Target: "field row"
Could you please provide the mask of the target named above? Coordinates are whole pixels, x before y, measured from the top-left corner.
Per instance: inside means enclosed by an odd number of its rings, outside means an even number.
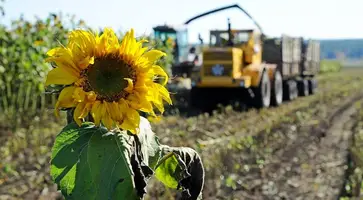
[[[335,116],[345,103],[349,105],[355,95],[359,96],[363,79],[361,70],[346,70],[340,73],[327,74],[319,77],[319,91],[315,96],[301,97],[291,102],[287,102],[279,107],[259,110],[250,110],[246,112],[236,112],[227,107],[223,111],[212,116],[202,115],[195,117],[186,118],[182,116],[165,116],[161,122],[153,124],[153,129],[159,137],[162,143],[173,146],[189,146],[195,148],[202,157],[206,172],[206,183],[204,189],[204,199],[240,199],[241,195],[253,199],[267,199],[286,194],[299,196],[295,183],[296,176],[301,176],[304,163],[318,165],[313,163],[308,163],[309,159],[303,156],[299,149],[303,147],[310,148],[308,144],[312,145],[316,153],[319,148],[315,142],[326,133],[331,116]],[[15,132],[9,130],[3,131],[4,135],[0,136],[1,143],[0,148],[0,199],[55,199],[60,196],[49,175],[49,165],[50,149],[53,143],[55,135],[60,128],[59,122],[55,123],[50,122],[45,125],[35,119],[29,129],[20,129]],[[154,182],[149,186],[147,199],[169,199],[175,195],[175,191],[169,190],[158,183]],[[329,155],[334,162],[334,156],[328,151],[332,149],[327,147],[320,155]],[[311,191],[310,182],[305,180],[298,183],[306,186],[306,191]],[[323,179],[317,181],[333,181],[334,179]],[[338,187],[334,186],[325,191],[331,191]],[[305,176],[312,178],[309,174]]]
[[[363,83],[363,77],[359,76],[360,71],[353,70],[331,75],[319,78],[319,91],[316,95],[300,98],[276,108],[263,109],[259,111],[253,110],[242,113],[227,110],[223,113],[212,116],[202,116],[198,118],[187,118],[170,117],[154,127],[162,142],[177,146],[187,145],[198,149],[206,169],[206,184],[204,190],[204,199],[239,199],[243,196],[247,199],[272,199],[277,196],[294,199],[298,197],[310,199],[329,199],[329,197],[337,197],[344,181],[343,177],[334,175],[333,173],[343,173],[342,168],[329,167],[330,174],[326,173],[315,179],[319,170],[323,170],[325,165],[331,165],[344,161],[345,157],[341,155],[342,150],[338,148],[335,140],[331,137],[327,137],[331,142],[324,146],[320,142],[326,135],[334,120],[340,115],[342,123],[348,116],[341,116],[344,110],[363,97],[363,92],[360,88]],[[152,193],[149,197],[163,196],[164,187],[160,186],[160,190]],[[150,193],[156,186],[149,189]],[[324,148],[324,151],[318,151]]]

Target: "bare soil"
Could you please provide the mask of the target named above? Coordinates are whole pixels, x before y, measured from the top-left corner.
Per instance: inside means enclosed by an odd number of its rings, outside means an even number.
[[[160,122],[153,125],[155,131],[162,143],[173,146],[188,146],[197,150],[202,158],[206,172],[206,180],[203,192],[203,199],[337,199],[340,195],[346,181],[347,155],[354,128],[359,120],[357,116],[360,109],[357,105],[363,104],[363,92],[361,88],[363,84],[362,70],[356,69],[334,74],[325,75],[319,78],[319,93],[306,97],[301,97],[291,102],[285,102],[281,107],[258,110],[250,110],[246,112],[236,112],[227,107],[213,116],[203,115],[188,118],[181,116],[168,116]],[[22,199],[31,200],[42,199],[53,200],[62,198],[56,187],[52,182],[49,175],[49,160],[51,147],[55,137],[64,122],[50,123],[34,122],[30,129],[21,129],[14,132],[5,128],[0,134],[0,200],[9,200]],[[164,187],[154,179],[151,179],[146,199],[177,199],[178,195],[176,191]]]

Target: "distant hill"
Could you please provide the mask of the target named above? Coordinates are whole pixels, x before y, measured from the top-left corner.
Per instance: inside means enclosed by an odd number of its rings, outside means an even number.
[[[351,60],[363,59],[363,39],[333,39],[331,40],[319,40],[321,45],[321,58],[324,59],[336,59],[340,56],[339,55],[343,57],[345,59],[353,59]]]

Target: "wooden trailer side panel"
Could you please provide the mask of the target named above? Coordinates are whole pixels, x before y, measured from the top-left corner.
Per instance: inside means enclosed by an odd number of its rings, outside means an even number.
[[[303,60],[301,64],[301,74],[310,76],[315,75],[319,72],[320,68],[320,46],[319,42],[312,40],[308,40],[303,46],[303,51],[305,51],[305,55]]]
[[[268,39],[264,41],[263,46],[263,51],[262,58],[265,62],[277,65],[277,69],[282,73],[283,78],[286,78],[296,76],[300,74],[299,65],[302,59],[301,54],[301,49],[300,38],[294,38],[286,35],[282,35],[282,37],[278,38]]]
[[[292,59],[291,74],[294,76],[296,76],[300,74],[300,65],[302,58],[302,47],[301,49],[302,43],[302,38],[292,38],[293,42],[292,50],[293,56],[292,54]]]

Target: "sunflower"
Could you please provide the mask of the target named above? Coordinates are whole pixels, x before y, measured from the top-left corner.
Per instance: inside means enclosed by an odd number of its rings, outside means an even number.
[[[74,108],[74,120],[80,126],[85,119],[90,113],[97,127],[102,123],[107,129],[119,128],[133,133],[137,133],[140,120],[139,111],[148,113],[152,116],[156,116],[154,110],[155,107],[160,113],[164,113],[164,101],[172,105],[169,93],[165,87],[168,80],[168,76],[162,68],[155,64],[158,59],[166,55],[162,51],[146,48],[142,44],[148,41],[144,40],[136,41],[133,29],[126,33],[121,43],[112,29],[106,28],[101,35],[95,34],[89,31],[77,30],[70,32],[67,46],[63,46],[52,49],[47,53],[48,57],[46,61],[54,64],[55,68],[48,73],[45,85],[65,85],[59,95],[58,100],[55,106],[55,112],[58,117],[59,110],[66,108]]]

